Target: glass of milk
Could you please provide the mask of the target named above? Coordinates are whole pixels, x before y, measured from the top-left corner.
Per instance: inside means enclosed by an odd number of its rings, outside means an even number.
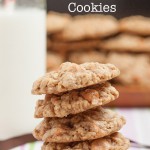
[[[20,0],[16,1],[12,0],[8,1],[3,0],[3,4],[0,0],[0,140],[3,140],[17,136],[23,135],[32,132],[37,123],[33,116],[34,112],[35,102],[36,97],[32,96],[31,93],[32,84],[35,79],[44,74],[45,70],[46,40],[46,11],[45,7],[46,3],[44,0]]]

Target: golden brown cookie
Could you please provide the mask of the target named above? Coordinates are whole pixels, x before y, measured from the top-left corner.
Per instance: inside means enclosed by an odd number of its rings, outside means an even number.
[[[48,52],[47,55],[47,70],[50,71],[57,69],[64,61],[65,60],[63,56],[59,54],[50,52]]]
[[[75,63],[80,64],[88,62],[96,62],[105,63],[106,61],[106,55],[104,53],[94,50],[85,50],[83,51],[75,51],[69,54],[69,56],[68,60],[71,62]]]
[[[78,65],[74,63],[66,62],[61,65],[58,70],[50,72],[45,75],[34,82],[32,89],[32,93],[35,94],[57,94],[63,92],[69,91],[75,89],[77,89],[89,86],[102,83],[115,77],[119,75],[120,73],[120,71],[114,65],[110,64],[101,64],[96,62],[86,63],[79,65]]]
[[[120,31],[123,32],[127,32],[136,34],[141,35],[147,36],[150,35],[150,19],[149,17],[139,16],[131,16],[129,17],[128,17],[121,19],[119,23],[120,27]]]
[[[67,118],[45,118],[35,129],[33,133],[34,137],[39,140],[42,140],[46,142],[51,142],[62,143],[80,141],[91,140],[104,137],[116,132],[121,129],[121,127],[126,123],[125,118],[110,110],[104,109],[100,107],[97,107],[97,108],[89,110],[85,112],[76,115],[65,117]]]
[[[87,39],[92,39],[109,36],[117,33],[119,29],[118,21],[113,17],[112,16],[100,15],[96,14],[98,15],[83,15],[75,17],[74,17],[73,21],[66,26],[64,30],[63,30],[59,33],[54,36],[55,41],[56,40],[67,41],[77,41]]]
[[[128,84],[141,85],[145,85],[149,86],[150,84],[150,55],[146,54],[139,54],[121,53],[111,53],[108,55],[107,62],[115,64],[120,70],[121,71],[121,75],[116,78],[116,80],[123,84]]]
[[[127,139],[120,133],[116,132],[109,136],[94,140],[90,141],[79,142],[67,143],[47,143],[45,142],[42,147],[42,150],[126,150],[130,147],[130,143],[128,139]]]
[[[140,52],[149,52],[150,50],[150,38],[145,38],[134,35],[124,34],[120,34],[122,35],[119,35],[115,37],[105,40],[102,42],[101,42],[100,46],[103,50],[104,49],[112,51],[123,51]]]
[[[35,111],[35,116],[36,118],[49,117],[64,117],[69,115],[70,114],[76,114],[87,110],[98,106],[103,105],[112,101],[118,98],[119,94],[117,90],[109,83],[102,83],[104,84],[92,86],[90,87],[77,90],[75,90],[65,93],[61,95],[47,95],[45,100],[39,100],[37,103]]]
[[[49,34],[58,32],[65,28],[67,25],[68,24],[70,23],[72,18],[71,17],[69,14],[64,14],[51,11],[51,12],[48,13],[47,18],[47,31]]]
[[[50,46],[50,44],[49,43],[49,48],[51,48],[51,50],[56,51],[60,51],[58,52],[65,51],[71,51],[75,50],[75,51],[87,49],[94,48],[99,48],[100,40],[95,40],[96,39],[92,40],[84,40],[82,41],[68,42],[53,41]]]

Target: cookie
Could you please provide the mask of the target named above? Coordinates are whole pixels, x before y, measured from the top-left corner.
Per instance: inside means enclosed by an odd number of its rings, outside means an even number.
[[[150,50],[150,38],[145,38],[134,35],[124,34],[120,34],[122,35],[119,35],[115,37],[111,38],[107,40],[105,40],[100,44],[100,48],[112,51],[122,51],[139,52],[149,52]]]
[[[111,53],[108,55],[107,62],[115,64],[120,70],[122,74],[115,79],[116,80],[125,85],[129,85],[127,84],[134,85],[145,85],[149,86],[150,84],[150,79],[149,81],[150,75],[150,55],[146,54],[139,54],[121,53]]]
[[[73,21],[68,24],[65,28],[64,30],[63,30],[59,33],[53,36],[55,37],[52,37],[56,40],[67,41],[77,41],[87,39],[92,39],[104,37],[112,35],[117,33],[119,29],[118,21],[113,17],[112,16],[100,15],[96,14],[98,15],[83,15],[75,17],[74,17]]]
[[[101,138],[102,139],[96,139],[96,140],[80,142],[66,143],[47,143],[45,142],[42,147],[42,150],[126,150],[130,147],[130,143],[128,139],[127,139],[120,133],[116,132],[109,136]]]
[[[144,36],[149,36],[150,34],[150,19],[149,17],[139,16],[132,16],[128,17],[121,19],[119,23],[120,29],[121,32],[125,32],[132,33]]]
[[[93,39],[95,40],[84,40],[82,41],[68,42],[53,41],[49,47],[52,49],[50,50],[56,51],[60,51],[58,52],[65,51],[71,51],[75,50],[76,51],[80,50],[84,50],[92,48],[98,48],[100,43],[100,40],[99,40]]]
[[[51,12],[48,13],[47,18],[47,30],[48,34],[50,34],[58,32],[64,29],[67,25],[68,24],[70,23],[72,19],[70,15],[68,14],[64,14],[51,11]]]
[[[88,62],[96,62],[105,63],[106,59],[106,55],[104,53],[94,50],[86,50],[82,51],[75,51],[69,54],[68,60],[71,62],[75,63],[80,64]]]
[[[112,101],[118,98],[119,94],[117,90],[113,87],[112,87],[110,83],[102,83],[104,84],[92,86],[90,87],[77,90],[75,90],[65,93],[61,95],[47,95],[45,100],[39,100],[37,103],[35,111],[35,116],[36,118],[49,117],[64,117],[70,114],[76,114],[87,110],[98,106],[103,105]]]
[[[96,62],[86,63],[79,65],[78,65],[74,63],[66,62],[61,65],[58,70],[50,72],[45,75],[34,82],[32,89],[32,93],[35,94],[59,94],[59,93],[81,88],[97,84],[102,83],[115,77],[119,75],[120,73],[120,71],[114,65],[110,64],[101,64]]]
[[[47,71],[51,71],[57,69],[64,61],[65,60],[63,56],[59,54],[50,52],[48,52],[47,55]]]
[[[51,142],[62,143],[80,141],[91,140],[104,137],[116,132],[121,129],[121,128],[125,123],[125,119],[121,116],[117,114],[117,113],[110,110],[104,109],[100,107],[97,107],[97,108],[89,110],[85,112],[76,115],[65,117],[67,118],[45,118],[35,129],[33,133],[34,137],[39,140],[42,140],[46,142]]]

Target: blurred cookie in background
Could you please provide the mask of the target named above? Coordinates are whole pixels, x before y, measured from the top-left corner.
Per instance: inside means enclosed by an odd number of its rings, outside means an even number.
[[[57,69],[60,65],[60,64],[64,62],[65,60],[64,56],[56,53],[50,52],[48,52],[47,55],[47,71],[49,71]]]
[[[47,51],[50,52],[47,61],[48,71],[56,69],[62,62],[69,61],[74,63],[81,64],[87,62],[111,63],[116,65],[121,71],[121,75],[117,78],[111,81],[114,85],[115,83],[125,95],[122,96],[123,103],[126,102],[125,98],[127,95],[127,99],[132,99],[136,96],[135,106],[137,106],[137,101],[142,101],[139,106],[146,106],[149,99],[150,79],[150,19],[143,16],[130,16],[119,20],[111,16],[106,15],[94,14],[81,15],[72,17],[65,14],[53,13],[51,14],[58,16],[51,19],[49,18],[49,23],[53,26],[49,32],[47,30]],[[131,105],[131,103],[127,101],[127,106],[132,106],[133,100]],[[114,102],[115,106],[120,105]],[[145,93],[147,94],[145,97]]]
[[[139,16],[132,16],[124,18],[119,21],[120,31],[123,32],[127,32],[140,35],[143,36],[150,36],[150,19],[149,17]]]
[[[119,25],[117,20],[114,17],[105,15],[100,15],[96,14],[98,15],[86,15],[78,16],[74,17],[72,21],[59,33],[54,35],[54,39],[56,40],[65,41],[77,41],[87,39],[93,39],[105,37],[118,33],[119,29]]]
[[[94,48],[98,48],[100,43],[100,40],[99,40],[93,39],[95,40],[85,40],[81,41],[69,42],[53,41],[51,44],[51,50],[56,51],[66,51],[64,52],[69,51],[75,50],[75,51],[87,49]]]
[[[128,34],[121,34],[116,36],[105,40],[100,43],[100,47],[103,49],[109,50],[112,51],[123,51],[140,52],[150,52],[150,38],[139,37],[139,36]]]
[[[106,62],[106,55],[103,53],[97,52],[99,51],[94,50],[90,49],[92,50],[85,51],[81,50],[83,51],[75,51],[71,52],[68,59],[69,61],[74,63],[81,64],[87,62],[98,62],[102,63]]]
[[[108,55],[107,62],[111,63],[115,65],[119,68],[121,72],[120,76],[116,78],[116,80],[125,85],[143,85],[150,86],[150,55],[144,54],[138,54],[120,53],[111,53]]]
[[[65,27],[69,22],[70,24],[71,18],[71,16],[69,14],[59,13],[51,11],[50,11],[47,16],[47,30],[48,34],[50,34],[58,32],[65,28]]]

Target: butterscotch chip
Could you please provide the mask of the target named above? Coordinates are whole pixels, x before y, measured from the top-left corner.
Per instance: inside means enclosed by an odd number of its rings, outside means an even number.
[[[64,61],[64,57],[63,56],[56,53],[48,52],[47,55],[47,70],[51,71],[57,69]]]
[[[149,17],[139,16],[132,16],[128,17],[121,19],[119,23],[120,26],[120,30],[123,32],[127,32],[137,34],[146,36],[150,35],[150,19]]]
[[[106,59],[106,55],[104,53],[96,51],[96,50],[88,50],[83,51],[75,51],[71,53],[70,54],[68,60],[71,62],[75,63],[80,64],[88,62],[96,62],[105,63]]]
[[[52,142],[61,143],[79,141],[91,140],[104,137],[116,132],[121,129],[121,128],[125,123],[125,119],[121,116],[117,114],[117,113],[110,110],[104,109],[100,107],[95,108],[97,109],[92,109],[82,113],[64,118],[45,118],[35,129],[33,133],[34,137],[39,140],[42,140],[46,142]]]
[[[69,14],[65,14],[54,12],[52,12],[52,11],[48,13],[47,18],[47,32],[50,33],[55,33],[60,31],[66,27],[64,26],[68,26],[66,25],[71,22],[71,16]]]
[[[111,16],[101,15],[84,15],[80,16],[74,17],[73,21],[66,26],[64,30],[63,30],[59,33],[53,36],[55,40],[70,41],[77,41],[85,39],[92,39],[96,38],[109,36],[118,32],[119,29],[118,22],[115,18]]]
[[[83,49],[82,50],[86,49],[95,48],[99,48],[100,40],[99,40],[93,39],[95,40],[86,40],[80,41],[70,42],[66,42],[54,41],[48,46],[52,49],[50,50],[56,51],[60,51],[58,52],[63,51],[70,51],[75,50],[75,51],[79,50]]]
[[[116,78],[116,80],[123,84],[127,85],[128,84],[141,85],[145,85],[149,86],[150,84],[150,79],[149,81],[150,75],[150,55],[146,54],[138,54],[120,53],[111,53],[108,55],[107,62],[115,64],[120,70],[121,71],[121,75]]]
[[[107,50],[118,51],[124,51],[139,52],[143,52],[150,51],[150,38],[145,38],[134,35],[125,34],[121,34],[121,35],[111,38],[107,40],[103,40],[105,41],[101,42],[100,47]]]
[[[80,142],[66,143],[49,143],[45,142],[42,147],[42,150],[126,150],[130,147],[130,143],[128,139],[127,139],[120,133],[116,132],[109,136],[101,138],[102,139],[96,139],[96,140]]]
[[[108,83],[102,83],[104,84],[92,86],[87,88],[76,90],[71,91],[61,95],[47,95],[46,99],[44,100],[39,100],[37,103],[35,111],[35,116],[36,118],[49,117],[62,117],[66,116],[70,114],[76,114],[87,110],[93,108],[97,106],[103,105],[112,101],[118,98],[119,94],[117,90]]]
[[[34,94],[57,94],[63,92],[69,91],[75,89],[81,88],[96,84],[102,83],[115,77],[119,75],[120,73],[120,71],[114,65],[110,64],[101,64],[96,62],[86,63],[79,65],[78,65],[74,63],[66,62],[61,65],[57,71],[53,71],[48,73],[34,82],[32,90],[33,95]]]

